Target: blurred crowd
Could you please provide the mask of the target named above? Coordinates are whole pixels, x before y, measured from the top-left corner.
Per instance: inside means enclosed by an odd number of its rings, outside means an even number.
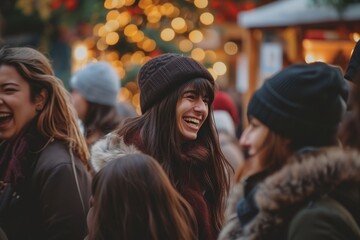
[[[0,51],[0,240],[107,240],[116,239],[139,240],[176,240],[285,239],[289,240],[314,239],[360,239],[360,41],[355,45],[345,73],[337,66],[321,62],[291,64],[267,79],[253,94],[244,112],[240,94],[233,94],[230,89],[220,89],[206,67],[190,57],[171,53],[164,53],[151,59],[141,67],[137,78],[140,91],[140,116],[130,104],[119,101],[121,81],[113,66],[105,61],[90,62],[71,76],[69,90],[65,88],[62,81],[55,76],[50,60],[38,50],[26,47],[3,47]]]

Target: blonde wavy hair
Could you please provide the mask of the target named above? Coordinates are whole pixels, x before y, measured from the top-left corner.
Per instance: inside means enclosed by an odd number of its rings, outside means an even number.
[[[38,114],[37,127],[38,131],[45,137],[50,138],[54,138],[65,142],[76,156],[80,158],[83,163],[87,166],[89,157],[89,151],[84,138],[78,126],[76,114],[71,102],[69,93],[65,88],[62,81],[56,77],[49,60],[44,54],[34,49],[27,47],[12,47],[14,48],[5,47],[0,50],[0,65],[6,65],[14,67],[19,74],[29,83],[30,87],[31,100],[34,101],[35,97],[39,95],[41,91],[46,90],[47,98],[43,110]]]

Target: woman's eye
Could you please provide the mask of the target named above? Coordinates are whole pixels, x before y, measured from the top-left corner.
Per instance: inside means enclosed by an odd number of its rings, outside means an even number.
[[[189,94],[185,96],[186,98],[191,99],[195,99],[195,95],[191,94]]]
[[[6,88],[5,87],[4,92],[8,93],[11,93],[17,91],[15,88]]]

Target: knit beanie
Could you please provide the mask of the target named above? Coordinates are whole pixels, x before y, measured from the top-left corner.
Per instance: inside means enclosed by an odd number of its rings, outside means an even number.
[[[356,44],[352,54],[347,68],[344,76],[347,80],[352,81],[357,74],[360,74],[360,39]]]
[[[191,58],[176,54],[169,53],[165,53],[150,60],[140,68],[138,82],[140,90],[140,104],[142,113],[144,113],[162,99],[168,95],[174,90],[183,84],[197,78],[202,78],[208,80],[214,86],[214,80],[212,76],[206,68],[195,60]]]
[[[117,96],[120,86],[120,80],[118,75],[113,67],[109,63],[102,61],[97,62],[93,62],[88,64],[82,69],[75,73],[70,80],[70,84],[71,88],[77,90],[87,101],[100,104],[112,106],[116,104],[117,100]]]
[[[256,91],[250,101],[248,108],[248,116],[257,118],[259,120],[273,131],[281,135],[300,142],[320,142],[327,138],[331,137],[336,133],[338,125],[346,109],[346,103],[348,95],[348,86],[344,78],[340,69],[321,62],[306,64],[298,64],[292,65],[265,81],[261,88]]]
[[[234,122],[229,112],[225,110],[214,110],[213,114],[214,116],[215,125],[218,132],[224,132],[232,137],[236,137],[235,133],[236,133]]]
[[[214,110],[222,110],[227,111],[230,115],[235,126],[238,126],[239,122],[239,115],[238,110],[234,101],[226,92],[222,91],[216,91],[214,96],[213,107]]]

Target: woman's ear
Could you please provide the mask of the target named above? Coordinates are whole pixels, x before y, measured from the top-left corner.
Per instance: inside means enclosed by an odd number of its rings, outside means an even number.
[[[41,111],[44,107],[48,97],[48,92],[44,87],[40,92],[35,98],[36,109],[37,111]]]

